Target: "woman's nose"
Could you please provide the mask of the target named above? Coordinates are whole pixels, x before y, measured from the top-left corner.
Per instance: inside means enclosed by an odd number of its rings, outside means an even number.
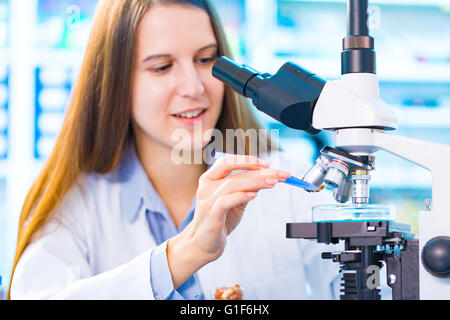
[[[202,82],[199,74],[194,65],[185,66],[182,71],[179,75],[177,80],[178,82],[178,88],[180,95],[184,96],[193,97],[197,97],[203,94],[205,90],[204,86]]]

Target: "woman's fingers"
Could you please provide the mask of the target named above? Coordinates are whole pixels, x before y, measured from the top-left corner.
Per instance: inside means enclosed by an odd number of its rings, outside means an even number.
[[[257,170],[242,172],[227,178],[222,185],[218,187],[212,195],[212,198],[215,199],[221,195],[242,191],[258,191],[262,189],[272,188],[273,186],[289,177],[290,173],[285,172],[272,169],[264,169],[260,170]]]
[[[269,178],[277,178],[283,181],[292,175],[288,172],[270,168],[262,168],[258,170],[247,170],[240,172],[234,174],[228,177],[228,179],[247,178],[247,179],[252,177],[261,176]]]
[[[220,197],[215,201],[210,213],[208,216],[213,219],[218,219],[220,223],[224,223],[226,219],[226,212],[231,209],[239,205],[246,203],[251,200],[255,198],[257,194],[256,192],[247,192],[243,191],[241,192],[236,192],[224,195]]]
[[[208,171],[205,172],[203,176],[211,180],[217,180],[222,179],[228,176],[232,171],[237,170],[254,170],[268,167],[269,163],[266,162],[253,156],[241,155],[229,155],[217,160],[211,167]]]
[[[243,208],[232,211],[238,213],[228,220],[226,212],[255,198],[259,190],[271,188],[278,183],[287,179],[291,174],[287,172],[280,171],[275,169],[268,169],[269,164],[253,156],[230,155],[216,161],[210,169],[201,176],[197,192],[198,208],[196,216],[199,222],[203,222],[213,230],[222,228],[227,220],[228,229],[232,230],[237,222],[238,223],[243,212]],[[236,170],[243,170],[231,176],[230,173]]]

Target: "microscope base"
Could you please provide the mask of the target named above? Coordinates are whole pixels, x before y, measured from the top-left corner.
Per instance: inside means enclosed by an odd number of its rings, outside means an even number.
[[[358,221],[356,222],[325,222],[303,223],[287,223],[286,238],[299,238],[315,240],[320,243],[339,243],[339,239],[345,241],[345,251],[337,253],[326,252],[322,254],[322,258],[341,263],[342,280],[341,300],[381,300],[380,291],[379,272],[382,266],[382,260],[387,264],[387,283],[392,288],[393,300],[419,300],[419,244],[409,232],[409,226],[391,221]]]

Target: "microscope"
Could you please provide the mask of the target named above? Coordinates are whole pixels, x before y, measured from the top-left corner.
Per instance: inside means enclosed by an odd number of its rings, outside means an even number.
[[[386,264],[387,285],[392,287],[392,299],[450,299],[450,186],[450,171],[441,161],[450,158],[450,146],[442,145],[395,135],[391,132],[397,128],[397,119],[391,108],[380,98],[375,62],[374,40],[369,34],[367,23],[368,0],[347,0],[347,35],[343,40],[343,50],[341,56],[341,79],[326,82],[315,74],[295,64],[286,62],[275,75],[262,74],[245,65],[238,65],[226,57],[219,58],[213,68],[213,75],[242,95],[251,99],[255,107],[288,127],[314,134],[322,130],[330,130],[334,135],[334,147],[325,146],[314,164],[302,179],[316,187],[325,184],[332,189],[336,204],[313,207],[312,222],[300,222],[286,223],[286,238],[307,239],[327,244],[335,244],[344,241],[345,249],[341,252],[322,252],[322,258],[340,263],[341,283],[341,300],[381,300],[379,285],[375,275]],[[375,169],[375,151],[383,150],[409,161],[430,171],[432,176],[432,199],[419,214],[419,238],[411,233],[409,225],[396,222],[393,217],[394,207],[370,203],[370,178]]]

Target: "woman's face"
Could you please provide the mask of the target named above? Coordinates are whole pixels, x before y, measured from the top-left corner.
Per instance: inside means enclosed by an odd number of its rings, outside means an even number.
[[[138,30],[136,52],[136,62],[133,79],[132,100],[132,124],[136,138],[146,142],[155,143],[170,148],[180,145],[180,137],[184,136],[183,149],[194,149],[205,146],[208,141],[203,136],[205,131],[214,128],[220,115],[224,93],[224,85],[212,76],[211,71],[218,54],[217,42],[207,13],[202,10],[182,5],[157,5],[149,10],[143,18]]]

